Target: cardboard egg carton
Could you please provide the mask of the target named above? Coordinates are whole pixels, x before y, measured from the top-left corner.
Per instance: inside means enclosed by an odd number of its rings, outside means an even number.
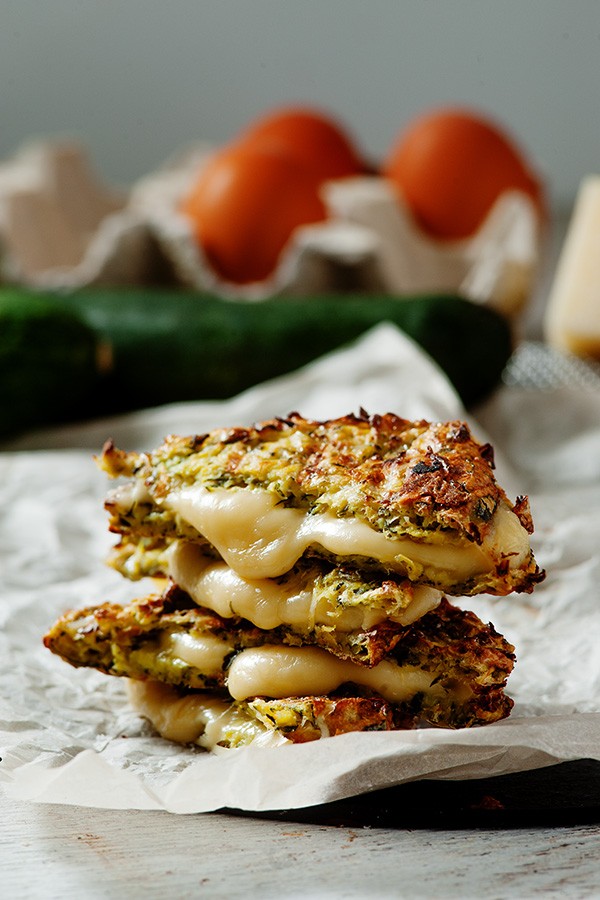
[[[536,211],[528,196],[515,192],[501,196],[474,237],[456,242],[435,242],[421,233],[385,178],[371,176],[332,181],[323,186],[323,198],[330,217],[323,223],[300,227],[293,233],[275,271],[267,280],[243,286],[224,281],[209,265],[180,206],[214,148],[205,143],[190,147],[135,183],[126,193],[104,186],[92,171],[85,150],[76,143],[46,141],[27,146],[0,167],[0,243],[3,279],[35,287],[70,290],[81,286],[172,284],[211,292],[236,301],[258,301],[270,296],[306,296],[331,291],[379,292],[396,295],[435,292],[455,292],[512,316],[521,310],[532,292],[540,259],[542,237]]]

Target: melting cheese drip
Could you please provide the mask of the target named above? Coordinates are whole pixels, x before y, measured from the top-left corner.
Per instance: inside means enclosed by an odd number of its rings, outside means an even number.
[[[171,686],[160,682],[127,680],[127,690],[131,704],[139,713],[151,721],[156,730],[166,739],[182,743],[196,743],[208,750],[213,750],[220,744],[235,746],[250,743],[274,746],[287,743],[283,736],[265,728],[262,724],[228,701],[201,693],[181,695]]]
[[[325,695],[348,682],[369,688],[387,700],[396,703],[409,699],[422,690],[427,690],[431,688],[432,675],[412,666],[400,666],[392,660],[385,660],[370,668],[337,658],[323,649],[309,647],[288,647],[268,645],[262,647],[245,649],[235,657],[228,671],[227,685],[230,695],[237,700],[244,700],[250,697],[261,696],[277,699],[297,696]]]
[[[371,628],[388,617],[385,608],[371,609],[358,606],[339,610],[335,598],[330,601],[327,597],[315,598],[312,581],[306,584],[301,577],[291,578],[282,583],[267,578],[255,579],[244,578],[225,563],[208,559],[196,545],[177,541],[169,555],[169,573],[173,581],[188,593],[198,605],[207,607],[226,619],[237,615],[268,631],[286,624],[306,632],[316,625],[333,625],[336,631],[345,632]],[[437,606],[441,598],[441,592],[427,586],[417,585],[407,590],[406,607],[399,613],[388,618],[406,626]]]
[[[325,650],[312,647],[292,647],[276,645],[265,645],[240,651],[234,658],[227,672],[227,688],[233,699],[242,700],[256,696],[264,696],[277,699],[292,697],[327,694],[348,681],[369,688],[391,702],[398,702],[411,698],[417,691],[430,689],[432,676],[417,667],[399,665],[393,660],[384,660],[371,668],[338,658]],[[168,635],[163,651],[206,674],[216,674],[218,658],[222,660],[231,650],[227,643],[215,637],[207,642],[206,637],[183,633]]]
[[[160,653],[168,658],[182,659],[185,663],[198,669],[203,675],[210,676],[221,675],[225,659],[234,649],[231,645],[214,635],[200,635],[182,631],[166,632],[162,637],[161,642]]]
[[[432,676],[417,667],[398,665],[394,660],[384,660],[371,668],[346,660],[342,660],[325,650],[313,647],[292,647],[280,645],[265,645],[242,650],[236,655],[228,669],[226,683],[228,691],[234,699],[241,700],[256,696],[263,696],[279,699],[287,697],[328,694],[344,683],[351,682],[371,689],[389,701],[398,702],[412,697],[418,690],[429,690]],[[196,668],[205,675],[214,675],[221,672],[225,657],[232,651],[231,645],[215,636],[196,635],[188,632],[173,632],[163,638],[161,653]]]
[[[246,489],[217,489],[209,491],[198,485],[172,492],[167,499],[167,505],[211,543],[231,568],[244,578],[271,578],[280,576],[289,571],[310,546],[319,545],[336,556],[355,556],[373,559],[397,567],[413,579],[422,578],[437,584],[446,572],[452,581],[462,582],[475,575],[492,571],[500,553],[509,556],[510,568],[520,566],[529,556],[529,537],[515,513],[507,506],[499,506],[494,515],[489,532],[481,545],[466,541],[459,543],[444,536],[439,543],[420,542],[409,537],[389,538],[357,519],[336,517],[330,514],[310,514],[305,511],[279,506],[275,495],[266,491]]]

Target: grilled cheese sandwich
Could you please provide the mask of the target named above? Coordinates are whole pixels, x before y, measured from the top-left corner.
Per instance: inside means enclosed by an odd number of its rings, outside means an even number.
[[[174,690],[160,694],[174,703],[185,696],[195,697],[194,703],[182,705],[198,712],[215,701],[237,711],[236,716],[255,718],[257,709],[264,725],[271,709],[278,711],[270,726],[277,730],[286,710],[296,723],[296,708],[311,709],[310,697],[319,699],[322,709],[343,699],[346,712],[346,730],[368,730],[374,727],[372,715],[376,714],[377,728],[388,730],[408,722],[450,727],[482,724],[507,714],[512,704],[502,691],[514,664],[514,648],[490,626],[484,625],[475,614],[455,608],[444,598],[436,608],[409,626],[396,625],[396,639],[385,657],[374,663],[304,642],[298,644],[286,630],[260,630],[244,620],[226,620],[197,606],[178,588],[170,587],[164,595],[145,598],[124,608],[109,604],[68,613],[57,621],[45,638],[46,646],[75,666],[88,666],[146,684],[146,689],[133,687],[133,695],[141,700],[156,693],[153,684],[170,685]],[[358,709],[370,711],[366,719],[356,714]],[[234,745],[241,741],[234,734],[229,742]]]
[[[111,477],[127,479],[106,498],[110,530],[119,536],[109,562],[130,579],[160,577],[165,589],[124,607],[108,604],[67,613],[49,630],[44,643],[74,666],[88,666],[128,679],[131,702],[168,738],[229,747],[269,738],[302,741],[349,731],[397,729],[425,725],[460,727],[484,724],[509,714],[512,703],[503,690],[514,663],[514,648],[489,625],[449,602],[448,595],[529,591],[544,577],[533,557],[529,539],[533,526],[526,497],[511,503],[494,479],[492,448],[477,443],[463,423],[408,422],[395,416],[349,416],[324,422],[306,420],[296,413],[248,428],[223,429],[200,436],[170,437],[152,453],[128,453],[107,442],[98,463]]]
[[[531,518],[526,497],[512,505],[494,480],[491,448],[476,443],[463,423],[412,423],[391,415],[370,418],[349,416],[327,422],[310,422],[295,414],[249,429],[233,429],[189,438],[171,437],[153,454],[123,453],[108,442],[99,463],[113,477],[125,475],[132,481],[109,496],[110,530],[123,536],[112,559],[124,574],[131,575],[130,556],[135,555],[138,575],[157,573],[156,561],[174,540],[195,541],[245,577],[273,578],[286,573],[304,555],[357,562],[362,566],[385,570],[454,595],[530,591],[540,576],[530,548]],[[147,553],[151,563],[143,565]]]

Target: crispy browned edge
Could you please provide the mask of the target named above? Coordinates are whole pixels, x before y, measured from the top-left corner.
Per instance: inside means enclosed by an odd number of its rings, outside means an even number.
[[[243,483],[244,449],[298,428],[312,439],[291,489],[292,493],[286,502],[299,503],[299,498],[318,497],[318,484],[322,485],[333,465],[343,467],[345,479],[360,483],[365,497],[364,511],[373,507],[381,521],[390,520],[400,512],[420,526],[442,528],[462,532],[471,542],[482,543],[498,504],[505,503],[513,510],[528,533],[533,533],[533,522],[527,496],[519,496],[513,505],[493,476],[494,458],[491,445],[477,443],[464,421],[433,423],[422,420],[412,422],[391,414],[370,416],[362,410],[360,416],[350,415],[321,422],[305,419],[295,412],[284,418],[275,418],[248,428],[230,428],[193,436],[169,436],[158,449],[150,453],[131,453],[118,449],[111,440],[106,442],[98,464],[112,476],[141,477],[152,489],[153,496],[162,497],[168,493],[174,469],[165,461],[177,461],[202,452],[208,445],[229,448],[225,476],[233,483]],[[489,593],[529,592],[546,577],[530,553],[529,561],[516,571],[510,570],[508,559],[502,560],[484,585],[460,584],[451,593],[470,594],[484,590]],[[160,516],[150,525],[124,519],[115,513],[108,500],[106,507],[111,515],[109,529],[122,537],[114,552],[115,561],[128,552],[138,539],[146,540],[152,550],[161,542],[164,524]],[[357,463],[346,440],[336,440],[336,432],[347,427],[369,434],[378,449],[377,454]],[[425,449],[416,453],[411,449],[416,438],[425,442]],[[193,540],[193,533],[184,532],[180,536]]]

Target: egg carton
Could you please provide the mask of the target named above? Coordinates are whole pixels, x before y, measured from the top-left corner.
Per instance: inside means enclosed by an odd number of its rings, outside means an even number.
[[[181,203],[215,148],[205,141],[185,149],[122,193],[102,184],[93,172],[86,151],[78,142],[42,141],[23,148],[0,167],[0,244],[3,280],[41,288],[70,290],[82,286],[174,284],[220,295],[231,300],[253,302],[272,296],[307,296],[330,291],[368,292],[402,295],[436,292],[459,293],[477,303],[489,305],[509,317],[520,312],[532,293],[539,268],[543,237],[537,213],[529,197],[514,191],[499,198],[476,234],[468,240],[445,242],[432,241],[420,231],[388,180],[371,175],[324,183],[322,196],[329,215],[325,222],[296,228],[269,279],[243,286],[226,282],[212,269],[195,238],[189,221],[180,211]]]

